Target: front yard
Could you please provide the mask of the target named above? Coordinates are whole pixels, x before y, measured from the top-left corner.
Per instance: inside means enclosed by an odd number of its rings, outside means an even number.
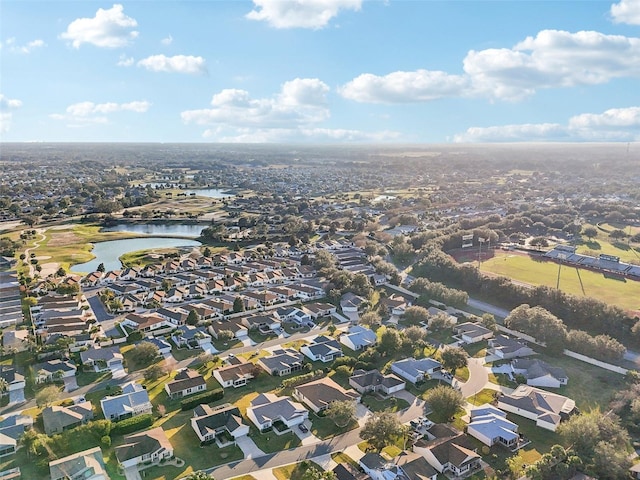
[[[393,397],[383,398],[375,394],[367,394],[362,397],[361,403],[373,412],[378,412],[388,410],[394,412],[400,411],[408,407],[409,403],[404,399]]]
[[[358,427],[358,423],[354,418],[346,427],[337,427],[335,423],[330,418],[318,415],[310,411],[309,417],[312,423],[311,433],[312,433],[317,437],[321,439],[326,439],[345,433]]]

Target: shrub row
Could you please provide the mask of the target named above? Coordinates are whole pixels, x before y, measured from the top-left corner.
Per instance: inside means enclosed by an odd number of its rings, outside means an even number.
[[[146,428],[151,427],[154,421],[154,418],[152,414],[143,414],[120,421],[114,424],[112,430],[113,433],[122,434],[127,434],[139,430]]]
[[[193,408],[198,405],[213,402],[222,399],[224,395],[224,390],[219,388],[214,390],[208,391],[191,397],[187,399],[181,400],[181,410],[184,411],[189,410]]]

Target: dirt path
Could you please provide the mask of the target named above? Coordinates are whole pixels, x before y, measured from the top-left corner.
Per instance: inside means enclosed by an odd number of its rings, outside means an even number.
[[[32,250],[37,249],[40,245],[40,243],[47,239],[44,233],[44,229],[36,229],[36,233],[42,237],[40,239],[35,241],[33,246],[26,249],[25,250],[26,259],[29,263],[29,276],[34,277],[34,273],[35,267],[30,261],[30,255]]]

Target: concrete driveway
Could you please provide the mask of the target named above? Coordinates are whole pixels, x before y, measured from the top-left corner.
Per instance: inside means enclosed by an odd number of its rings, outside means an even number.
[[[77,382],[77,380],[75,376],[71,377],[67,377],[63,379],[64,383],[64,391],[66,392],[70,392],[75,390],[79,388]]]
[[[129,467],[124,470],[125,478],[128,480],[142,480],[139,472],[136,466],[132,466],[134,467]]]
[[[255,458],[260,457],[266,455],[262,450],[258,448],[254,441],[249,437],[245,435],[235,440],[237,445],[242,451],[244,455],[245,459]]]
[[[303,432],[300,430],[298,425],[294,426],[292,430],[295,434],[300,439],[303,446],[312,445],[321,441],[321,440],[312,433],[311,434],[311,429],[312,425],[310,420],[306,419],[303,423],[307,428],[308,430],[307,432]]]
[[[364,423],[365,425],[367,419],[372,413],[366,406],[360,403],[356,404],[356,418],[360,427],[364,426]]]

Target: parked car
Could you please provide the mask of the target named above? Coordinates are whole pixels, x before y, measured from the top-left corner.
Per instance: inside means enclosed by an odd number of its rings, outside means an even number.
[[[302,432],[306,433],[308,432],[308,428],[302,423],[298,425],[299,428]]]

